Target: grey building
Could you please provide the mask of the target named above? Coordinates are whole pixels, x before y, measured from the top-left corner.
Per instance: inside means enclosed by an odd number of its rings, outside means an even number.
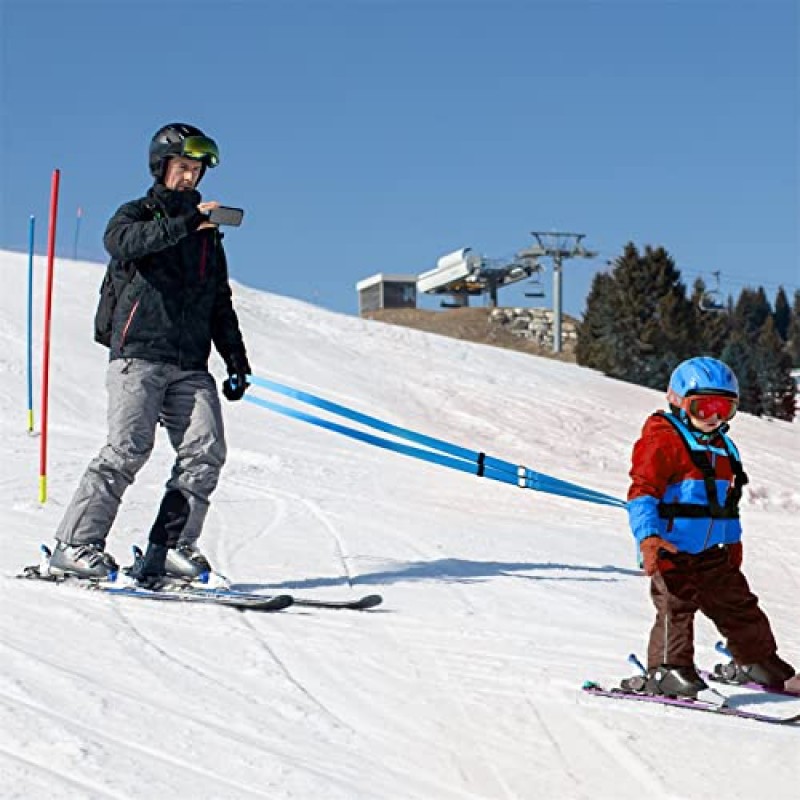
[[[417,275],[390,275],[379,273],[362,280],[356,284],[359,306],[359,315],[384,308],[416,308]]]

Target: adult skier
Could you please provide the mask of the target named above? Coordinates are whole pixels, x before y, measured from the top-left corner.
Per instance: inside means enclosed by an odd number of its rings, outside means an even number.
[[[770,687],[782,687],[795,670],[777,654],[777,645],[768,620],[741,571],[743,553],[738,505],[747,480],[736,447],[726,433],[738,406],[739,390],[737,378],[727,364],[713,358],[699,357],[682,362],[671,375],[667,396],[670,412],[657,412],[648,418],[633,449],[628,508],[630,526],[640,550],[644,570],[651,578],[651,596],[657,614],[650,636],[647,658],[648,676],[637,676],[622,682],[623,688],[657,694],[694,697],[707,686],[694,669],[694,616],[698,610],[710,618],[725,637],[734,660],[719,669],[727,680],[739,683],[751,681]]]
[[[216,143],[193,125],[172,122],[155,133],[149,146],[149,166],[154,182],[145,197],[123,204],[107,224],[103,242],[112,259],[102,288],[96,321],[96,339],[111,347],[107,376],[108,435],[106,444],[88,466],[58,528],[55,547],[49,565],[51,573],[103,579],[118,568],[115,560],[104,548],[123,495],[151,454],[158,424],[164,425],[177,457],[150,534],[147,551],[134,576],[145,585],[156,586],[164,574],[192,579],[212,567],[196,544],[227,453],[217,386],[207,368],[212,343],[227,366],[228,377],[223,384],[223,395],[232,402],[242,398],[250,368],[231,293],[226,260],[219,231],[206,215],[220,203],[204,200],[196,189],[207,168],[216,167],[220,159]]]

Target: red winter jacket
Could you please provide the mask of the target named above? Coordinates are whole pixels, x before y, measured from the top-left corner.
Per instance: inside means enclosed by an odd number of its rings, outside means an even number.
[[[664,414],[655,414],[646,420],[640,439],[634,444],[630,474],[632,481],[628,494],[628,512],[631,529],[638,543],[649,536],[656,535],[674,544],[680,552],[697,553],[720,544],[732,544],[741,540],[741,525],[738,518],[719,519],[709,516],[678,516],[672,519],[664,518],[659,512],[660,503],[677,503],[707,506],[709,501],[702,470],[692,461],[688,447],[681,434]],[[718,434],[708,444],[695,437],[696,445],[709,454],[713,468],[718,501],[723,507],[733,483],[734,475],[724,438]]]

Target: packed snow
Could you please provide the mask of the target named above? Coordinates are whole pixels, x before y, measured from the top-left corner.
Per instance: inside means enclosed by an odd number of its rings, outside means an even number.
[[[213,564],[241,588],[335,598],[380,592],[385,605],[363,613],[298,609],[265,614],[117,598],[15,578],[51,538],[83,470],[105,439],[105,350],[92,341],[92,321],[103,265],[57,259],[52,324],[48,501],[38,503],[39,436],[27,433],[26,356],[27,256],[0,252],[0,407],[3,456],[0,465],[0,798],[242,798],[352,800],[494,800],[558,798],[796,798],[800,781],[800,730],[681,710],[591,697],[580,690],[586,678],[608,683],[629,674],[628,652],[643,654],[652,619],[647,580],[638,569],[624,511],[500,484],[385,451],[242,402],[224,406],[230,453],[201,541]],[[357,319],[235,284],[235,300],[255,372],[371,415],[619,497],[625,497],[630,449],[647,414],[663,406],[663,394],[613,380],[577,366]],[[746,572],[772,622],[784,657],[800,665],[800,463],[800,425],[739,415],[732,426],[751,479],[743,503]],[[107,548],[128,563],[131,544],[143,546],[172,463],[172,451],[162,435],[153,457],[126,496]],[[36,258],[35,430],[39,425],[44,259]],[[714,626],[697,617],[697,660],[706,667],[718,661]],[[220,359],[213,356],[213,372],[224,376]]]

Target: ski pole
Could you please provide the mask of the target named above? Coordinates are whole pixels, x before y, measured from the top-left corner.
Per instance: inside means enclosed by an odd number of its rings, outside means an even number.
[[[647,677],[648,675],[647,670],[642,663],[634,653],[630,653],[627,659],[629,663],[639,669],[643,676]]]

